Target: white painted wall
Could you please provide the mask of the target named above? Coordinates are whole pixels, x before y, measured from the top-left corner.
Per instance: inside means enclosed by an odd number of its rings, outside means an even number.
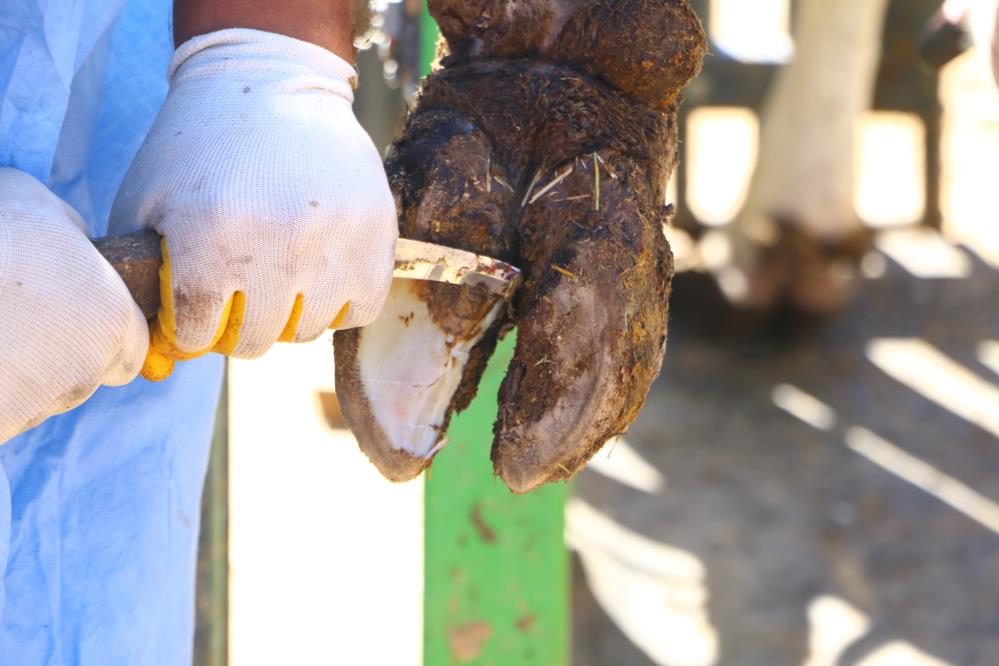
[[[422,481],[394,486],[383,479],[358,450],[350,433],[328,428],[319,408],[317,392],[333,388],[332,348],[328,338],[309,345],[279,345],[261,360],[230,363],[230,662],[233,666],[390,664],[394,666],[419,666],[421,662],[423,545],[422,538]]]

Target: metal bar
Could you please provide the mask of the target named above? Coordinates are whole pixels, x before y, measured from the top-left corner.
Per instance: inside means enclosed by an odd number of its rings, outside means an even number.
[[[424,77],[429,74],[432,66],[436,58],[436,51],[438,38],[440,33],[437,24],[429,12],[426,2],[423,2],[420,26],[420,45],[421,73]]]
[[[202,497],[197,574],[196,621],[193,665],[198,666],[225,666],[228,662],[228,400],[228,381],[226,377],[221,392],[206,479]]]
[[[425,514],[424,666],[471,664],[482,666],[564,666],[568,665],[569,591],[568,555],[564,543],[564,507],[568,492],[568,485],[552,485],[523,496],[515,496],[494,476],[489,456],[493,425],[498,409],[496,395],[514,350],[512,335],[499,346],[482,380],[478,397],[467,410],[455,418],[449,431],[450,444],[437,458],[426,480]]]
[[[919,40],[923,26],[939,7],[939,0],[894,0],[890,5],[884,31],[882,59],[880,64],[874,102],[874,110],[905,111],[919,116],[925,128],[925,211],[923,224],[939,229],[942,225],[941,199],[941,155],[942,109],[939,99],[939,73],[922,65],[919,56]]]

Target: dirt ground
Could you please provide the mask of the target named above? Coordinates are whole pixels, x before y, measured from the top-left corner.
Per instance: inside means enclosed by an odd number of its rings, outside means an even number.
[[[818,326],[785,321],[764,331],[721,312],[700,278],[684,276],[676,284],[667,361],[643,413],[626,438],[631,474],[587,470],[576,485],[578,511],[569,513],[569,540],[575,542],[574,666],[638,666],[648,664],[771,666],[871,664],[950,664],[954,666],[995,666],[999,661],[999,373],[990,341],[999,340],[999,272],[961,249],[971,271],[967,279],[919,279],[889,258],[882,277],[864,280],[862,293],[842,317]],[[616,531],[586,528],[593,520],[614,522]]]

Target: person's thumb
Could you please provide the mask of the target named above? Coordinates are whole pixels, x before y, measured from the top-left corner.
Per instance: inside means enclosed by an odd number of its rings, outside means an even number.
[[[138,306],[129,297],[129,307],[125,309],[122,325],[123,329],[119,353],[109,365],[102,380],[103,385],[118,386],[129,383],[136,377],[143,366],[149,346],[149,332],[147,323]]]

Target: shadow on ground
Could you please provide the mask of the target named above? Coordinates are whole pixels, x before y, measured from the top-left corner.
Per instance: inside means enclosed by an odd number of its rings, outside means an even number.
[[[819,326],[784,325],[761,331],[742,321],[704,314],[719,311],[694,277],[681,277],[676,284],[667,363],[642,415],[625,440],[662,478],[661,488],[649,491],[589,469],[577,482],[576,498],[626,531],[699,559],[704,593],[671,599],[670,584],[655,592],[663,608],[612,614],[607,599],[628,610],[631,595],[650,586],[606,585],[600,603],[589,590],[600,588],[598,567],[587,571],[590,588],[575,595],[574,666],[693,665],[775,666],[877,664],[879,651],[901,641],[908,651],[891,664],[999,665],[999,415],[965,375],[941,372],[951,362],[996,388],[999,369],[982,358],[982,341],[999,340],[999,274],[973,258],[971,277],[958,280],[920,280],[889,260],[884,276],[866,281],[861,295],[842,317]],[[650,573],[615,537],[577,542],[584,563],[611,560],[643,577]],[[688,611],[682,605],[700,605],[710,625],[697,635],[667,618]],[[830,598],[849,610],[846,618],[822,618],[817,601]],[[681,649],[685,641],[699,642],[694,650]],[[659,610],[668,617],[657,627]]]

